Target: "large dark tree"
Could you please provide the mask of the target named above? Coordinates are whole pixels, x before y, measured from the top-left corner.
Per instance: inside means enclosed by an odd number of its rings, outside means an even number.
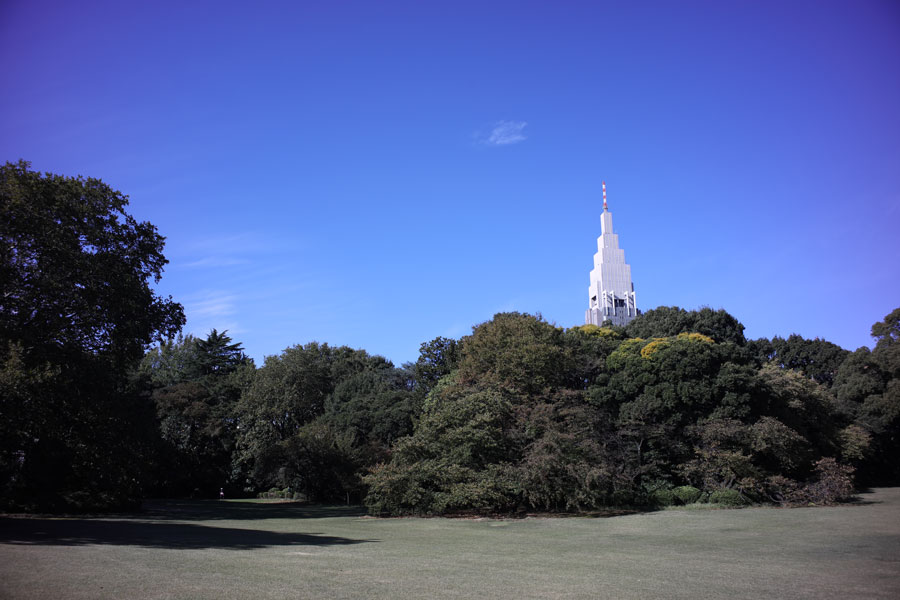
[[[244,354],[240,343],[233,342],[226,332],[213,329],[204,340],[188,336],[166,341],[150,350],[141,362],[139,373],[150,391],[159,422],[160,446],[150,493],[172,496],[213,496],[224,486],[230,496],[241,490],[237,475],[232,472],[232,456],[237,431],[234,413],[242,391],[249,386],[255,371],[253,361]]]
[[[578,332],[567,338],[562,330],[539,318],[518,313],[502,313],[474,328],[473,333],[460,341],[458,369],[440,379],[429,394],[413,434],[396,442],[389,462],[377,466],[365,480],[370,487],[366,502],[374,512],[399,514],[456,511],[505,511],[528,507],[561,510],[595,506],[614,494],[619,476],[608,467],[618,459],[616,442],[607,438],[598,411],[583,402],[581,389],[585,384],[581,369],[575,368],[575,356],[582,357],[588,347],[600,351],[602,343],[594,348],[590,332]]]
[[[140,493],[142,453],[146,450],[145,428],[148,407],[129,386],[126,375],[153,339],[175,335],[184,322],[182,307],[170,298],[159,298],[150,285],[160,279],[166,260],[162,253],[164,240],[151,223],[138,221],[125,212],[128,198],[97,179],[73,178],[31,171],[26,161],[0,167],[0,359],[5,371],[0,383],[0,496],[7,507],[81,507],[123,504]]]
[[[633,466],[639,484],[654,478],[673,479],[675,466],[693,456],[693,442],[684,434],[688,427],[706,419],[735,419],[746,420],[761,412],[755,388],[755,369],[747,364],[743,353],[733,344],[718,344],[710,337],[695,333],[682,333],[677,336],[647,340],[636,338],[623,341],[607,360],[608,374],[589,390],[590,402],[608,414],[620,436],[629,442],[625,460]]]
[[[480,324],[473,330],[473,334],[462,339],[458,372],[462,382],[468,384],[489,385],[508,392],[520,394],[532,394],[564,386],[571,378],[571,356],[563,346],[563,330],[548,323],[541,318],[515,312],[498,314],[490,321]]]
[[[408,373],[394,367],[382,357],[346,347],[334,347],[313,342],[288,348],[278,356],[269,356],[240,400],[237,412],[239,431],[237,441],[236,466],[248,474],[248,485],[258,488],[271,486],[286,487],[317,500],[343,500],[356,494],[359,486],[358,471],[361,466],[383,455],[391,441],[410,432],[417,407],[411,392]]]
[[[139,222],[125,212],[128,199],[99,180],[35,173],[25,161],[0,167],[0,281],[4,290],[0,303],[0,337],[22,343],[29,361],[61,361],[74,352],[100,357],[114,367],[128,366],[141,357],[147,344],[156,338],[174,335],[185,322],[181,306],[168,298],[161,298],[152,291],[151,282],[159,282],[166,260],[162,252],[165,240],[150,222]]]

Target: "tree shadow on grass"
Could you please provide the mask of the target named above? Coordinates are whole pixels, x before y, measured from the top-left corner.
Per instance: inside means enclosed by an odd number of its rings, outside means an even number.
[[[355,539],[312,533],[282,532],[209,526],[187,523],[176,523],[130,520],[92,519],[76,519],[16,518],[0,517],[0,544],[25,545],[79,546],[88,545],[115,545],[175,549],[215,549],[250,550],[276,546],[320,546],[349,545],[373,542],[378,540]]]
[[[360,517],[366,514],[365,508],[355,506],[333,506],[313,505],[297,502],[279,502],[269,503],[209,500],[148,500],[143,503],[141,512],[135,515],[139,518],[158,520],[182,520],[195,521],[225,520],[306,519],[343,517]]]

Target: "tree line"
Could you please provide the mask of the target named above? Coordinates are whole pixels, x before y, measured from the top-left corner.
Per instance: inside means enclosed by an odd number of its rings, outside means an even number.
[[[225,331],[212,330],[204,339],[182,334],[183,308],[174,299],[158,297],[151,287],[165,266],[162,237],[151,224],[138,222],[125,212],[128,198],[97,180],[36,173],[23,161],[0,167],[3,218],[0,224],[0,508],[7,510],[90,510],[134,507],[145,497],[205,497],[267,494],[319,502],[364,503],[373,514],[441,514],[459,512],[580,511],[612,506],[647,506],[694,502],[807,504],[843,501],[856,487],[900,482],[900,308],[871,327],[875,345],[851,353],[827,341],[799,337],[745,340],[743,325],[723,310],[662,307],[644,313],[624,328],[587,326],[561,328],[533,315],[501,312],[460,339],[438,338],[422,344],[417,361],[399,366],[363,350],[312,342],[291,347],[257,365]]]

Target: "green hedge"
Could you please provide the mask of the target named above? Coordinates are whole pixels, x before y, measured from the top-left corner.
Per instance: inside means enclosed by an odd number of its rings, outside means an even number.
[[[709,503],[718,504],[725,506],[743,506],[747,504],[746,499],[737,490],[729,489],[715,490],[710,494]]]
[[[688,485],[673,488],[672,493],[679,503],[685,505],[695,503],[700,499],[702,493],[698,488]]]
[[[669,489],[659,489],[651,493],[651,499],[654,505],[662,507],[671,506],[677,504],[677,500],[673,490]]]

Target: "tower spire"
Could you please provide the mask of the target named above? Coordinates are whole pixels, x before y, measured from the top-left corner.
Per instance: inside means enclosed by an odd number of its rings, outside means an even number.
[[[602,181],[602,186],[603,206],[603,210],[606,211],[608,210],[607,202],[606,187],[605,181]]]

